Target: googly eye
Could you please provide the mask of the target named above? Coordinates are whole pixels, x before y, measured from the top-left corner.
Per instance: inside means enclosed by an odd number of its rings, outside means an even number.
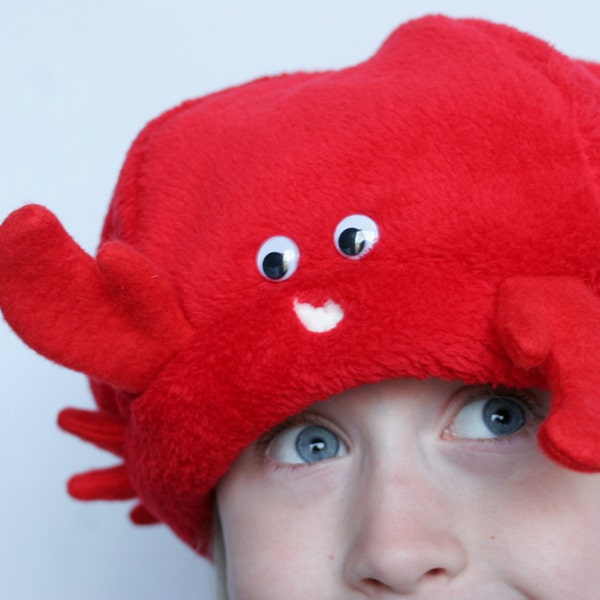
[[[261,246],[257,254],[256,261],[257,267],[260,273],[266,278],[272,281],[283,281],[291,277],[296,270],[298,265],[300,255],[298,247],[293,240],[284,236],[275,236],[266,240]]]
[[[354,259],[360,259],[375,245],[379,238],[379,231],[375,222],[370,218],[364,215],[352,215],[343,219],[336,228],[334,235],[334,242],[337,249],[341,254],[347,258]]]

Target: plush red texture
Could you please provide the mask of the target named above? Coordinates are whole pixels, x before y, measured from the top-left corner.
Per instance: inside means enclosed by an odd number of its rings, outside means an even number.
[[[138,504],[130,511],[130,517],[133,523],[137,525],[151,525],[156,524],[159,522],[157,518],[152,515],[142,504]]]
[[[0,301],[5,318],[26,342],[51,359],[122,388],[135,392],[144,390],[160,368],[189,337],[189,329],[170,287],[158,271],[130,246],[115,242],[105,244],[99,251],[97,263],[75,244],[52,214],[41,206],[31,205],[14,212],[4,222],[0,239],[0,270],[3,274],[0,287]]]
[[[66,431],[96,446],[119,456],[123,456],[123,448],[125,432],[125,425],[123,420],[114,415],[98,411],[92,411],[70,408],[60,411],[58,422],[59,426]]]
[[[600,471],[600,403],[594,400],[600,388],[600,370],[598,366],[598,345],[600,338],[600,301],[580,279],[561,277],[516,277],[505,280],[499,291],[498,308],[498,330],[516,364],[528,369],[539,368],[547,375],[553,394],[552,413],[542,424],[539,434],[540,445],[549,456],[568,467],[582,471]]]
[[[89,374],[100,410],[122,422],[124,467],[72,479],[71,492],[83,498],[138,496],[143,504],[131,514],[135,522],[162,521],[201,552],[208,552],[214,487],[239,452],[271,426],[314,402],[353,386],[395,377],[438,377],[521,387],[550,385],[556,400],[540,435],[541,446],[553,459],[578,470],[600,470],[599,405],[594,399],[600,350],[598,301],[600,146],[600,85],[598,66],[569,59],[541,41],[510,28],[480,21],[427,17],[398,28],[371,59],[344,70],[266,78],[183,104],[150,123],[135,141],[123,168],[106,221],[98,261],[84,255],[42,208],[29,208],[10,217],[0,230],[0,304],[8,321],[30,345],[52,359]],[[366,214],[379,225],[380,241],[360,260],[347,260],[336,250],[332,235],[341,219],[354,214]],[[301,252],[297,271],[288,280],[273,283],[259,274],[254,257],[264,241],[279,234],[293,239]],[[318,334],[308,330],[293,311],[296,302],[322,306],[335,301],[344,315],[337,327]],[[106,426],[83,414],[66,426],[86,439],[101,444]]]
[[[119,465],[114,467],[90,471],[82,474],[73,476],[69,481],[68,486],[69,493],[74,497],[81,500],[128,500],[136,497],[136,491],[132,488],[125,465]]]

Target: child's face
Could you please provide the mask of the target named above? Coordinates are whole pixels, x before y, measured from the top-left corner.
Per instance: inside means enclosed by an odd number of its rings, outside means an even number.
[[[600,581],[600,476],[574,473],[551,462],[536,448],[536,430],[548,409],[547,394],[496,389],[438,381],[398,380],[351,390],[318,404],[254,444],[242,454],[218,488],[218,506],[223,529],[228,586],[231,600],[282,600],[376,598],[411,598],[456,600],[579,599],[597,598]]]

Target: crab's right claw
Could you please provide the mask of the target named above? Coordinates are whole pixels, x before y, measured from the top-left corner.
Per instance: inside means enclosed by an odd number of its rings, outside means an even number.
[[[542,370],[550,385],[552,393],[552,406],[549,416],[539,429],[539,445],[550,458],[571,469],[587,472],[600,472],[600,300],[580,279],[565,277],[515,277],[505,281],[499,289],[496,327],[507,351],[516,366],[529,370],[534,369]]]

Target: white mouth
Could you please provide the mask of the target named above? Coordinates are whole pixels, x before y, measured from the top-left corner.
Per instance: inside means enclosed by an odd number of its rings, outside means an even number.
[[[294,310],[299,319],[306,329],[312,332],[325,332],[334,329],[344,317],[344,313],[342,309],[336,302],[329,300],[322,306],[316,307],[308,303],[302,303],[294,300]]]

